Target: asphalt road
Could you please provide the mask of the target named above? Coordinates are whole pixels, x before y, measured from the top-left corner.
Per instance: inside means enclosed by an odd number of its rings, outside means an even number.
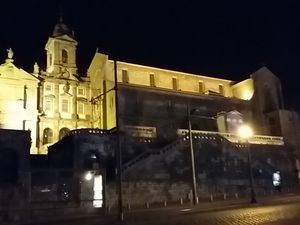
[[[300,225],[300,196],[292,196],[283,198],[271,200],[261,201],[257,204],[247,204],[243,203],[233,204],[222,204],[216,203],[213,207],[208,204],[192,208],[187,207],[183,208],[178,207],[136,211],[132,212],[126,212],[124,222],[116,222],[115,216],[105,217],[100,218],[80,219],[77,220],[51,223],[46,223],[49,225],[104,225],[118,225],[122,224],[127,225]]]

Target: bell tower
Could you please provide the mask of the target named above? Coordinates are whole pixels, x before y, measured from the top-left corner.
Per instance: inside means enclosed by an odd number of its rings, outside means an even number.
[[[48,75],[54,77],[58,78],[71,79],[77,76],[76,53],[77,42],[75,39],[74,34],[66,25],[63,21],[62,17],[60,17],[59,22],[55,26],[52,34],[49,38],[47,43],[45,47],[47,54],[47,71]]]

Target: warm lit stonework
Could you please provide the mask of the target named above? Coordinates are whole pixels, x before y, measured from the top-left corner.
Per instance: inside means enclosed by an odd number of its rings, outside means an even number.
[[[216,128],[211,125],[201,127],[202,122],[197,124],[199,130],[205,130],[223,133],[234,133],[241,120],[252,120],[255,135],[283,136],[286,143],[296,146],[294,134],[286,122],[297,120],[297,115],[283,108],[281,85],[277,77],[264,67],[250,75],[248,79],[239,82],[208,76],[187,73],[117,61],[116,65],[120,98],[120,106],[119,119],[124,131],[135,136],[142,137],[161,138],[168,134],[167,128],[171,125],[165,122],[170,120],[174,135],[182,126],[182,122],[175,119],[178,112],[183,119],[186,114],[186,109],[188,102],[194,107],[200,108],[200,115],[210,114],[216,117]],[[116,108],[114,72],[114,61],[107,55],[96,52],[87,71],[87,74],[78,74],[76,54],[77,42],[72,31],[60,19],[48,40],[45,47],[47,57],[46,68],[41,68],[35,63],[32,74],[14,66],[13,53],[9,48],[7,59],[0,67],[0,128],[11,129],[30,130],[32,139],[31,154],[47,154],[48,147],[58,141],[71,130],[82,128],[97,128],[108,130],[116,127]],[[278,142],[283,143],[282,139]]]
[[[39,80],[35,74],[31,74],[19,68],[14,65],[13,53],[12,49],[7,49],[7,58],[4,63],[0,65],[0,128],[5,129],[27,130],[31,130],[31,136],[32,140],[31,153],[33,154],[37,153],[37,142],[36,144],[37,136],[37,124],[38,118],[37,101],[38,97],[37,91]]]
[[[91,126],[91,106],[90,101],[91,97],[90,92],[90,86],[89,79],[81,77],[77,74],[76,55],[76,49],[77,43],[73,35],[66,25],[61,20],[55,27],[52,36],[49,38],[45,48],[47,55],[47,66],[46,71],[42,71],[39,73],[40,85],[39,90],[40,96],[38,104],[40,113],[39,120],[39,136],[38,143],[39,153],[42,154],[47,153],[47,147],[61,139],[65,134],[71,130],[81,128],[86,128]]]
[[[25,198],[31,215],[47,203],[55,210],[61,203],[76,212],[82,209],[100,208],[107,209],[117,206],[116,171],[121,172],[123,206],[130,205],[160,204],[165,201],[176,203],[180,200],[190,203],[191,191],[202,199],[224,196],[247,196],[249,190],[249,168],[254,171],[250,180],[254,185],[250,188],[262,194],[273,190],[272,179],[274,172],[279,171],[283,179],[282,188],[286,189],[298,185],[300,177],[298,131],[300,127],[297,113],[284,109],[281,82],[268,68],[263,67],[250,74],[240,81],[235,81],[199,74],[194,74],[118,61],[109,56],[96,51],[85,74],[78,74],[76,52],[77,42],[73,32],[60,20],[56,25],[45,46],[47,60],[45,68],[40,68],[36,62],[33,66],[33,73],[28,73],[14,65],[13,51],[8,48],[6,61],[0,65],[0,136],[1,167],[0,174],[3,183],[10,182],[9,190],[13,184],[29,196]],[[120,163],[120,170],[116,169],[116,162]]]

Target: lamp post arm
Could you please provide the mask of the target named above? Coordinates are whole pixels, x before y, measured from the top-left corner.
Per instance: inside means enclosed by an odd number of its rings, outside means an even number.
[[[110,89],[103,93],[102,93],[95,97],[90,100],[90,102],[95,102],[93,101],[97,100],[104,95],[113,90],[116,90],[116,87],[114,87]]]

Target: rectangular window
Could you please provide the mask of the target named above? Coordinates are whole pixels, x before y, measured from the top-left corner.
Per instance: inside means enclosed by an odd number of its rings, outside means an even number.
[[[173,90],[178,90],[178,83],[177,78],[172,78],[172,84]]]
[[[78,88],[78,96],[85,96],[85,89],[83,88]]]
[[[52,92],[52,85],[50,84],[46,84],[45,88],[46,92]]]
[[[150,86],[155,87],[155,79],[154,74],[150,74]]]
[[[45,112],[49,112],[52,111],[52,100],[47,99],[46,101],[45,99]]]
[[[203,81],[199,81],[199,93],[204,93],[204,85]]]
[[[224,87],[221,83],[219,86],[219,92],[223,97],[224,95]]]
[[[122,70],[122,82],[125,83],[129,83],[128,71],[126,70]]]
[[[69,101],[67,99],[63,99],[62,102],[62,107],[61,108],[62,112],[68,113],[69,111]]]
[[[84,103],[80,102],[78,104],[77,113],[80,114],[84,114]]]

